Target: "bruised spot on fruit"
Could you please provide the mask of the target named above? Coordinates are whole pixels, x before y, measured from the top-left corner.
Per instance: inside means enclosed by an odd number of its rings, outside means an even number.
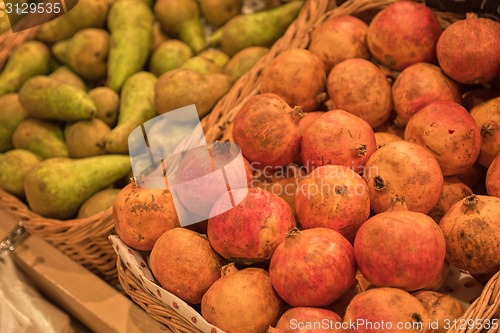
[[[366,156],[367,150],[367,146],[364,144],[358,144],[356,147],[356,149],[358,156],[363,157],[361,156]]]
[[[451,129],[449,130],[448,131],[449,134],[453,134],[455,131]]]
[[[416,313],[413,313],[411,316],[414,321],[420,323],[424,322],[422,320],[422,316],[421,318],[420,314]]]
[[[394,58],[389,55],[387,55],[385,56],[386,60],[391,67],[394,66],[395,66],[396,62]]]
[[[374,188],[377,190],[381,190],[385,188],[385,182],[381,176],[378,175],[374,177]]]
[[[465,238],[465,233],[462,229],[459,233],[460,238],[463,238],[461,239]]]
[[[345,186],[341,185],[337,185],[336,187],[335,185],[335,193],[338,195],[342,195],[347,194],[348,190],[349,189]]]

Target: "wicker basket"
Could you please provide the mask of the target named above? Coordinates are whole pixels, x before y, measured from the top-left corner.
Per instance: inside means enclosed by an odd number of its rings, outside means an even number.
[[[310,40],[310,34],[316,26],[332,16],[346,15],[364,13],[373,14],[397,0],[349,0],[337,7],[334,1],[320,0],[308,0],[297,19],[288,29],[281,39],[277,41],[266,56],[261,59],[251,71],[238,80],[229,93],[219,101],[210,114],[201,121],[208,141],[221,140],[232,140],[231,132],[232,122],[242,104],[250,97],[257,94],[263,69],[279,54],[286,50],[294,48],[306,48]],[[149,314],[158,321],[168,326],[176,333],[201,333],[198,329],[193,326],[189,320],[179,315],[176,311],[162,303],[146,291],[140,282],[122,262],[118,257],[117,264],[119,281],[126,293]],[[496,318],[500,317],[500,271],[490,279],[484,288],[481,296],[472,303],[460,320],[478,319],[483,320]],[[458,18],[456,14],[436,12],[441,24],[444,28]],[[454,329],[450,329],[447,333],[479,333],[481,329],[472,329],[462,330],[458,327]],[[500,329],[489,329],[490,333],[500,332]]]

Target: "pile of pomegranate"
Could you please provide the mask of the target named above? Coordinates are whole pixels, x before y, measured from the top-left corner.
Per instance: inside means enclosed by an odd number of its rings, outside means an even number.
[[[351,15],[330,18],[313,31],[308,49],[294,49],[280,53],[263,71],[258,94],[248,98],[234,120],[232,135],[247,162],[248,189],[230,189],[239,204],[196,225],[180,228],[170,190],[145,189],[134,183],[124,188],[114,203],[114,218],[118,235],[129,247],[150,252],[150,267],[160,286],[191,304],[201,304],[201,314],[208,322],[228,333],[310,332],[446,332],[445,322],[461,317],[465,309],[456,299],[438,292],[453,265],[485,282],[500,270],[500,23],[472,15],[443,29],[433,11],[417,2],[397,1],[365,21]],[[195,210],[225,204],[216,198],[204,199],[200,193],[187,193]],[[184,163],[186,169],[199,176],[214,170],[214,165]],[[197,158],[188,153],[186,158],[196,162]]]

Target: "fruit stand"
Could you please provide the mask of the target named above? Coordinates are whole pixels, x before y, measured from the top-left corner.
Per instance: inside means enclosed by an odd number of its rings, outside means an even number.
[[[175,332],[461,332],[500,332],[500,23],[490,4],[458,8],[441,1],[353,0],[342,1],[140,0],[81,0],[57,17],[25,17],[0,35],[0,208],[22,223],[28,232],[41,238],[127,296],[159,322]],[[17,3],[13,0],[1,8],[5,14]]]

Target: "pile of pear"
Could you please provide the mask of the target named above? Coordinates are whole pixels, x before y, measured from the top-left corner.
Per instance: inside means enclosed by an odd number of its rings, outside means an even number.
[[[231,88],[234,83],[258,62],[298,15],[304,1],[295,0],[243,14],[245,0],[80,0],[77,6],[65,14],[40,26],[34,40],[27,41],[15,48],[0,70],[0,188],[24,201],[32,211],[44,217],[65,220],[92,216],[110,207],[117,193],[132,177],[128,138],[133,130],[154,117],[187,105],[195,104],[200,118],[204,117]],[[168,139],[169,133],[154,133]]]

